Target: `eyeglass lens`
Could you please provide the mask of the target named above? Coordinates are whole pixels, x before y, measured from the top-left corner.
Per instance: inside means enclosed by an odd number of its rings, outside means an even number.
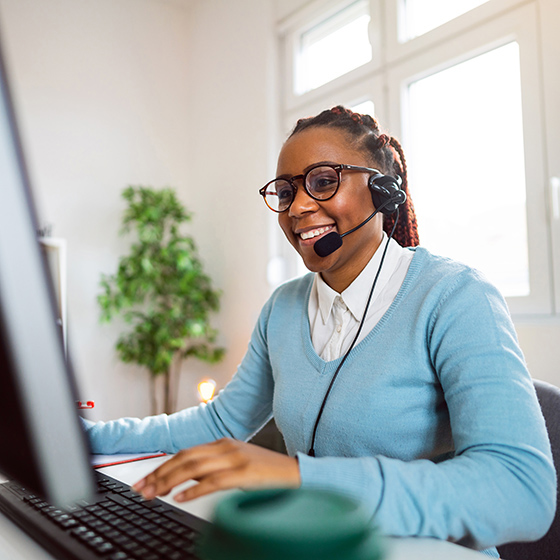
[[[304,176],[305,182],[305,189],[312,198],[319,200],[326,200],[333,196],[339,185],[339,174],[333,167],[327,166],[321,166],[310,169]],[[286,210],[291,204],[295,196],[296,190],[288,180],[284,179],[278,179],[267,184],[265,195],[267,205],[272,209],[278,212]]]

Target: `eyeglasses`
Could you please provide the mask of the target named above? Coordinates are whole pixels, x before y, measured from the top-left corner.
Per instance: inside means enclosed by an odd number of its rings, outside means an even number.
[[[306,173],[287,178],[277,178],[271,181],[259,190],[267,206],[274,212],[281,213],[288,210],[296,196],[297,188],[295,182],[301,179],[306,193],[315,200],[324,201],[331,199],[337,193],[341,180],[341,174],[343,170],[349,170],[381,174],[377,169],[351,165],[339,164],[319,164],[308,169]]]

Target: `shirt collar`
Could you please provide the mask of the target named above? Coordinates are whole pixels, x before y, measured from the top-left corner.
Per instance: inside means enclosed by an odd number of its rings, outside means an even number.
[[[336,298],[339,295],[357,321],[361,321],[373,282],[377,273],[387,239],[387,234],[383,231],[383,238],[377,250],[366,266],[354,281],[340,294],[325,283],[320,274],[315,274],[315,282],[317,291],[318,305],[323,323],[327,322]],[[391,276],[398,262],[400,246],[393,240],[391,240],[376,287],[373,299],[381,290]]]

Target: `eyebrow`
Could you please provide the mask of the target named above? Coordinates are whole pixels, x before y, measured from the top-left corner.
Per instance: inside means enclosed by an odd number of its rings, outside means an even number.
[[[294,175],[284,174],[280,175],[275,179],[289,179],[298,176],[304,175],[311,169],[318,166],[323,165],[330,165],[332,166],[341,165],[337,163],[332,161],[320,161],[312,164],[311,164],[305,168],[304,169],[302,173]]]

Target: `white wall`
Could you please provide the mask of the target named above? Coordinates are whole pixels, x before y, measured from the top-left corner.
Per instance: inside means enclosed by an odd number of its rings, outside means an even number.
[[[257,313],[268,294],[265,276],[267,252],[266,212],[256,190],[268,177],[271,146],[269,139],[273,69],[270,65],[272,43],[270,2],[259,0],[184,0],[0,0],[0,22],[32,176],[35,184],[42,224],[53,224],[53,234],[68,241],[68,292],[70,344],[77,372],[81,398],[96,400],[96,408],[90,417],[106,419],[122,415],[146,415],[149,411],[148,375],[137,368],[120,364],[113,349],[120,327],[100,325],[96,301],[101,273],[112,273],[129,244],[117,235],[123,208],[119,192],[129,184],[176,187],[183,202],[195,213],[191,231],[199,245],[201,256],[216,287],[223,290],[222,309],[214,324],[221,330],[220,343],[228,348],[227,360],[215,367],[188,360],[182,380],[180,406],[196,403],[194,384],[203,375],[212,375],[221,386],[226,383],[244,353]]]
[[[275,134],[276,110],[273,17],[270,0],[198,0],[193,3],[192,20],[189,108],[189,123],[190,139],[188,152],[192,163],[189,176],[191,206],[197,211],[197,239],[211,277],[216,279],[224,293],[221,311],[215,325],[222,331],[222,341],[228,350],[226,361],[219,366],[208,368],[193,362],[186,368],[195,368],[202,374],[213,369],[212,375],[222,387],[234,372],[246,350],[248,341],[261,308],[270,293],[266,278],[268,255],[267,225],[269,216],[258,190],[274,172],[277,148]],[[183,403],[189,395],[182,394]]]

